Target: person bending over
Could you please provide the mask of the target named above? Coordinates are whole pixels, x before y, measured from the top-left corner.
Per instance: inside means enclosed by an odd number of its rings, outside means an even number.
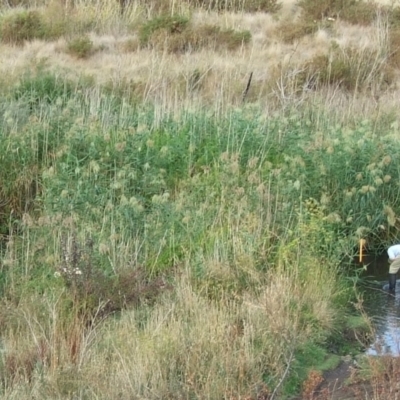
[[[389,271],[389,290],[390,292],[394,292],[396,287],[396,281],[397,273],[400,268],[400,244],[397,244],[392,246],[388,248],[387,253],[388,253],[390,266]]]

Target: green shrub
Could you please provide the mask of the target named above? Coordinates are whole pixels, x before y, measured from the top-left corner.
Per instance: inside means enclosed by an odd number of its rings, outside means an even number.
[[[25,10],[11,13],[4,16],[0,24],[0,32],[2,41],[6,43],[22,45],[25,41],[29,41],[35,39],[51,40],[66,34],[68,25],[64,14],[62,8],[56,9],[51,7],[46,9],[46,13],[43,14],[33,10]]]
[[[6,43],[20,45],[27,41],[43,37],[44,25],[41,15],[36,11],[24,11],[26,10],[7,15],[2,19],[0,28],[1,40]]]
[[[377,4],[372,2],[360,1],[356,1],[353,3],[351,3],[349,7],[342,11],[340,18],[352,24],[365,25],[363,26],[370,25],[374,21],[378,8]]]
[[[251,35],[249,31],[236,31],[232,29],[223,30],[216,26],[208,25],[204,25],[202,26],[188,29],[176,35],[168,36],[165,31],[162,31],[157,35],[152,36],[151,43],[153,47],[166,47],[169,52],[174,52],[197,51],[202,48],[209,47],[218,50],[226,49],[229,50],[233,50],[250,41]]]
[[[186,27],[188,26],[189,20],[185,17],[178,15],[162,15],[150,20],[139,28],[139,40],[142,45],[146,45],[149,41],[153,34],[158,31],[164,31],[168,34],[175,34],[183,32]]]
[[[233,50],[247,43],[251,40],[251,33],[248,31],[238,31],[231,29],[222,29],[218,26],[210,25],[191,26],[186,19],[178,19],[167,17],[161,17],[148,23],[140,34],[142,44],[146,44],[153,48],[164,49],[172,53],[176,53],[188,51],[196,51],[202,48],[209,47],[220,50],[222,49]]]
[[[294,22],[288,23],[288,21],[284,21],[277,27],[276,32],[277,36],[285,43],[291,43],[302,38],[307,35],[310,35],[316,32],[319,28],[318,24],[313,21],[307,20],[299,20]]]
[[[228,29],[226,30],[219,30],[215,38],[217,47],[225,47],[229,50],[233,50],[239,47],[243,44],[249,43],[251,39],[251,33],[248,31],[236,31],[232,29]]]
[[[339,18],[354,24],[367,25],[371,23],[375,17],[377,8],[377,4],[358,0],[299,0],[298,4],[302,8],[305,18],[311,20],[321,20],[329,17],[332,18]]]
[[[67,43],[67,52],[71,55],[81,59],[89,57],[94,51],[94,48],[93,43],[90,38],[86,35],[82,35],[84,36],[77,37],[71,40]]]

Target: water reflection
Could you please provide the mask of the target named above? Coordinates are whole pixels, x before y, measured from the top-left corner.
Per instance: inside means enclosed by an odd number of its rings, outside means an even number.
[[[386,252],[376,257],[370,257],[364,260],[364,264],[365,270],[364,277],[372,283],[365,288],[364,297],[364,307],[373,324],[375,336],[375,340],[365,352],[369,355],[391,355],[400,356],[400,278],[397,282],[395,294],[391,294],[387,291],[388,287],[388,277],[389,267],[387,254]]]
[[[374,294],[369,301],[366,302],[365,307],[367,313],[370,317],[373,323],[375,330],[375,340],[366,351],[366,355],[389,355],[387,354],[398,356],[400,355],[400,281],[397,281],[396,295],[392,295],[383,290],[376,290]]]

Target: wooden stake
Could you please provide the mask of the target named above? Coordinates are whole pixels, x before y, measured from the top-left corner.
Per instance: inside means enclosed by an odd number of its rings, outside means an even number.
[[[361,264],[363,257],[363,249],[366,243],[366,240],[364,239],[360,239],[359,246],[360,246],[359,251],[359,261]]]
[[[242,95],[242,102],[244,102],[248,93],[250,88],[253,75],[253,72],[251,72],[248,80],[247,85]]]

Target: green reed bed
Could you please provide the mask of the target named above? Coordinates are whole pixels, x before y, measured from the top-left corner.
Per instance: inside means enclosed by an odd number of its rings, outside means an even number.
[[[295,111],[266,118],[256,106],[231,111],[221,118],[199,110],[155,119],[152,106],[134,105],[99,89],[75,85],[47,74],[34,78],[25,78],[0,98],[2,118],[0,149],[1,232],[2,236],[0,333],[2,340],[0,392],[8,398],[63,398],[71,395],[81,398],[234,398],[299,391],[301,369],[312,367],[312,359],[302,367],[296,361],[305,347],[319,353],[333,332],[340,329],[350,292],[340,262],[353,255],[358,238],[365,237],[376,245],[386,244],[396,234],[400,172],[393,158],[398,148],[398,125],[366,120],[348,127],[335,125],[322,111]]]

